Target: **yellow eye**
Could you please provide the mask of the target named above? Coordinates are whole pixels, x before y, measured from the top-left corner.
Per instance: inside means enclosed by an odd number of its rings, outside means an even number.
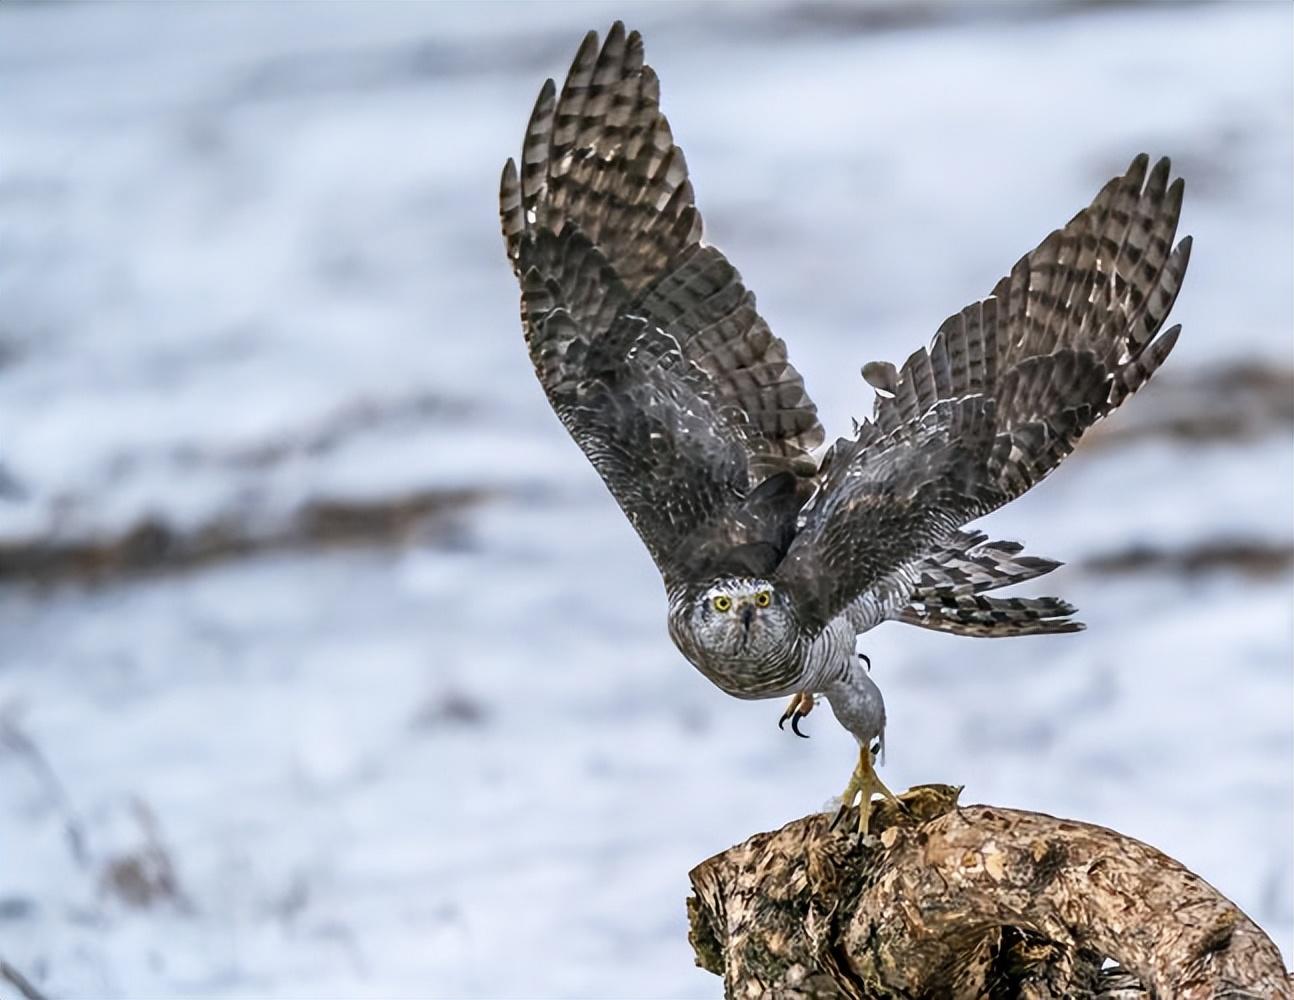
[[[755,596],[755,604],[761,608],[767,608],[771,603],[771,593],[766,590],[758,592]]]
[[[730,597],[723,594],[715,596],[712,601],[713,607],[720,612],[726,612],[730,610],[732,606],[732,602]]]

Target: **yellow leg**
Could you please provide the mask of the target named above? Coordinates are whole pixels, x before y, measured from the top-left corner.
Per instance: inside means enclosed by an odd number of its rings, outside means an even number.
[[[897,798],[884,784],[876,773],[874,767],[874,760],[870,747],[860,747],[858,762],[842,797],[841,813],[852,805],[856,797],[860,797],[858,830],[861,835],[867,836],[873,794],[879,793],[892,802],[898,804]]]

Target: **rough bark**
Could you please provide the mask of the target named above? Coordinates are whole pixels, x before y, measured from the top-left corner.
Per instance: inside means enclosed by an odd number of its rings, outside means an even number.
[[[1027,812],[983,806],[957,807],[958,788],[922,785],[901,796],[906,811],[878,803],[866,843],[853,832],[849,819],[833,832],[828,815],[812,815],[751,839],[698,865],[691,873],[690,936],[699,966],[724,977],[728,997],[849,998],[1078,998],[1192,1000],[1208,998],[1291,998],[1292,984],[1276,946],[1247,916],[1203,880],[1154,848],[1105,828]]]

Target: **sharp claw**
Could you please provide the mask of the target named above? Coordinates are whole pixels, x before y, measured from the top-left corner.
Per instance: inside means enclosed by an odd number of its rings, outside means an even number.
[[[828,828],[829,831],[833,831],[840,825],[848,810],[848,806],[842,803],[830,822]]]
[[[860,652],[856,655],[865,663],[868,670],[870,672],[872,665],[870,659],[866,654]]]
[[[793,697],[780,718],[778,724],[779,730],[784,730],[786,721],[790,720],[792,729],[795,735],[806,739],[810,737],[799,729],[799,722],[808,715],[814,706],[812,698],[801,692]]]

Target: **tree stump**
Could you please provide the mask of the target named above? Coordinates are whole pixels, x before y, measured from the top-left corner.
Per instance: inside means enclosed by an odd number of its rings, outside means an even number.
[[[959,788],[928,784],[901,795],[904,809],[877,802],[872,815],[872,836],[860,838],[852,815],[832,831],[829,816],[814,814],[752,838],[698,865],[690,874],[694,894],[688,901],[691,940],[700,966],[724,978],[727,997],[847,998],[1016,998],[1070,1000],[1204,1000],[1208,998],[1292,998],[1294,990],[1279,951],[1269,938],[1229,900],[1177,862],[1148,845],[1101,827],[1024,811],[957,804]]]

